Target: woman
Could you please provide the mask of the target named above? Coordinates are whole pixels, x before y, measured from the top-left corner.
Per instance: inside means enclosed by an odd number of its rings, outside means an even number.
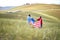
[[[39,21],[40,21],[40,26],[42,29],[42,17],[41,16],[36,20]]]

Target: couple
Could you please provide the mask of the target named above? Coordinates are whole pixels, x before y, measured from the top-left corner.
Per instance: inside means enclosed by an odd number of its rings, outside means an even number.
[[[27,18],[28,24],[32,24],[33,26],[38,28],[42,28],[42,20],[41,15],[37,20],[36,22],[35,19],[31,17],[30,13]]]

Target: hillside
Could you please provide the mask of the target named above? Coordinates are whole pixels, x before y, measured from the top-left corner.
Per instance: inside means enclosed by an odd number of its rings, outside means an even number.
[[[0,40],[60,40],[60,6],[58,5],[53,5],[39,4],[34,4],[30,5],[27,5],[21,6],[8,10],[5,11],[5,13],[2,11],[0,11],[4,13],[2,14],[1,12],[0,17]],[[28,14],[32,14],[31,15],[37,22],[37,17],[38,19],[41,15],[43,20],[43,24],[42,28],[34,28],[33,25],[29,25],[27,22],[27,18]],[[47,8],[47,6],[48,6],[48,7]],[[29,9],[30,8],[32,9]],[[17,10],[19,11],[16,11]],[[9,12],[8,13],[8,11],[9,11]]]
[[[42,13],[50,15],[56,17],[54,18],[58,17],[56,18],[60,19],[60,5],[50,4],[32,4],[30,5],[25,5],[19,6],[9,10],[10,11],[17,11],[15,10],[22,11],[30,11],[34,13],[37,13],[38,11],[38,14],[42,12]]]
[[[33,4],[29,5],[25,5],[19,6],[15,8],[11,9],[12,10],[30,10],[28,11],[33,10],[41,10],[52,9],[60,9],[60,5],[48,4]]]
[[[8,10],[14,7],[12,6],[7,6],[5,7],[0,7],[0,10]]]

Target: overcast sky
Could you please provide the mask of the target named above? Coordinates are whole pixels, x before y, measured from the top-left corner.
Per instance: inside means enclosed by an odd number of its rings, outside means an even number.
[[[22,5],[26,3],[40,3],[51,4],[60,4],[60,0],[0,0],[0,6],[17,6]]]

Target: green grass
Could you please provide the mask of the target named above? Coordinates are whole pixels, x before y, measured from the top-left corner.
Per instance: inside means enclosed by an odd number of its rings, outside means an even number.
[[[10,13],[7,12],[7,13],[0,13],[0,40],[60,40],[60,16],[59,13],[60,13],[60,10],[48,10],[48,11],[46,11],[47,9],[50,9],[50,7],[54,9],[60,9],[59,5],[45,5],[45,4],[43,5],[42,4],[40,5],[40,4],[36,4],[37,5],[33,4],[33,5],[29,5],[29,6],[27,5],[27,6],[16,7],[18,8],[12,9],[11,11],[13,10],[20,10],[20,8],[23,10],[23,11],[20,12]],[[33,28],[33,26],[32,25],[30,25],[27,23],[27,16],[28,14],[31,14],[32,17],[34,17],[35,19],[36,20],[39,16],[42,16],[42,19],[43,19],[43,27],[42,28]],[[24,8],[26,10],[28,9],[29,11],[24,11]],[[44,9],[43,11],[39,11],[40,9]],[[48,6],[47,8],[46,6]],[[31,8],[30,10],[29,8]],[[49,7],[49,6],[51,6]],[[43,6],[43,7],[42,7]],[[33,8],[34,7],[34,8]],[[46,10],[45,9],[46,9]],[[33,11],[32,10],[33,10]],[[57,20],[56,20],[57,19]]]
[[[60,33],[60,30],[59,25],[60,27],[59,23],[55,23],[45,22],[44,21],[43,28],[38,29],[40,28],[33,28],[32,26],[28,25],[26,21],[22,20],[18,20],[14,19],[16,20],[12,19],[0,19],[0,39],[3,40],[60,40],[60,35],[59,37]]]
[[[60,23],[54,20],[51,20],[51,19],[44,16],[42,16],[43,18],[43,27],[41,28],[33,28],[33,26],[28,24],[26,18],[29,13],[30,15],[31,13],[32,17],[37,18],[41,15],[35,13],[29,12],[22,12],[20,13],[6,14],[0,14],[1,15],[0,18],[0,39],[3,40],[60,40]],[[3,15],[4,15],[4,16],[3,17]],[[20,15],[20,16],[19,17],[19,15]],[[17,16],[17,17],[16,18],[16,16]]]

